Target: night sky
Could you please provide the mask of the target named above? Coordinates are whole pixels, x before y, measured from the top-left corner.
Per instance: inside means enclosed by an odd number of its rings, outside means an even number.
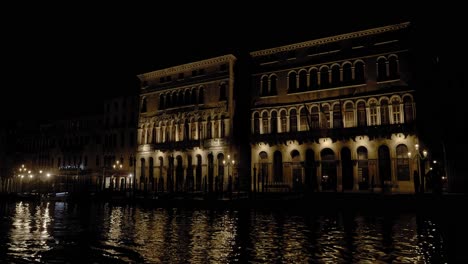
[[[414,72],[418,94],[418,118],[424,120],[421,127],[429,132],[429,141],[438,142],[441,138],[450,141],[464,135],[463,122],[457,122],[454,127],[451,119],[467,120],[466,111],[460,96],[453,97],[450,93],[460,91],[466,86],[465,67],[461,62],[466,56],[466,47],[461,39],[463,17],[454,6],[448,13],[438,7],[406,7],[396,2],[386,3],[392,7],[378,6],[350,6],[337,10],[332,6],[325,7],[311,3],[302,8],[303,2],[276,4],[267,7],[237,6],[227,2],[220,6],[211,6],[212,10],[194,12],[191,7],[182,9],[178,5],[154,8],[120,6],[100,8],[68,7],[59,12],[37,12],[34,8],[14,10],[2,23],[1,85],[0,120],[11,119],[50,119],[95,112],[102,109],[102,98],[129,92],[137,87],[137,74],[230,53],[235,54],[288,44],[396,23],[411,21],[414,27],[414,55],[418,63]],[[467,143],[457,143],[453,148],[466,147]],[[457,113],[449,118],[447,113]]]

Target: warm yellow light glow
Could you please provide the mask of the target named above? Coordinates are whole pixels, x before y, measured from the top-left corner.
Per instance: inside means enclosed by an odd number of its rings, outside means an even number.
[[[410,159],[411,157],[411,152],[408,152],[407,154]]]
[[[228,156],[228,159],[230,159],[230,155],[228,154],[227,158]]]
[[[436,164],[437,162],[437,160],[433,160],[433,163]]]
[[[24,168],[24,164],[22,164],[22,168]]]
[[[130,174],[129,173],[129,177],[132,177],[134,175]]]
[[[419,150],[419,145],[417,144],[415,144],[415,149],[418,150]]]
[[[47,173],[47,177],[50,177],[50,173]]]
[[[427,157],[428,152],[426,151],[428,150],[424,150],[423,153],[424,157]]]
[[[223,160],[223,164],[226,164],[226,162],[227,161]]]
[[[42,174],[42,172],[44,171],[40,170],[39,173]]]
[[[28,171],[28,174],[32,173],[30,172],[32,171]]]
[[[232,160],[232,164],[234,165],[235,164],[235,160]]]

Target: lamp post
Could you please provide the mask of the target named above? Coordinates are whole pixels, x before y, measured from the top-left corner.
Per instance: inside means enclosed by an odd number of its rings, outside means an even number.
[[[223,165],[227,166],[228,172],[228,191],[230,195],[232,192],[232,177],[230,167],[235,165],[235,161],[233,158],[232,161],[230,155],[228,155],[228,160],[223,160]],[[224,190],[223,186],[224,187],[222,183],[222,190],[223,188]]]
[[[114,171],[118,171],[116,173],[111,176],[111,181],[110,183],[111,191],[115,188],[113,187],[117,187],[116,185],[118,184],[114,183],[114,178],[117,178],[113,176],[115,175],[119,175],[120,170],[122,170],[123,166],[118,159],[113,166]],[[118,177],[117,180],[118,182]]]
[[[424,176],[422,175],[421,168],[421,161],[424,161],[427,157],[428,153],[427,150],[423,150],[421,155],[418,144],[415,144],[415,152],[414,159],[417,159],[417,174],[419,178],[419,184],[420,182],[419,191],[422,193],[424,193]],[[411,158],[412,153],[410,152],[408,152],[408,157]]]

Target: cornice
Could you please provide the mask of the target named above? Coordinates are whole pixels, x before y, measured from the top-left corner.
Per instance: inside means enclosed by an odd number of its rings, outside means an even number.
[[[138,75],[137,76],[141,81],[148,80],[154,78],[175,74],[181,72],[185,72],[190,70],[219,64],[225,62],[232,62],[236,61],[236,57],[231,54],[222,56],[208,59],[200,61],[188,63],[164,69],[154,71]]]
[[[406,28],[410,25],[410,22],[406,22],[397,24],[376,28],[360,31],[338,35],[330,37],[322,38],[314,40],[297,43],[268,49],[251,52],[250,55],[253,57],[263,56],[292,50],[330,43],[355,38],[372,35],[378,34],[386,32],[394,31]]]

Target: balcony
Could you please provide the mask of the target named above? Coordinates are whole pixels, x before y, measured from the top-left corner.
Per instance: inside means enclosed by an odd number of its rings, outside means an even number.
[[[331,138],[333,142],[340,140],[353,140],[357,136],[361,136],[365,135],[372,139],[385,137],[388,138],[393,134],[398,133],[404,134],[405,136],[415,134],[415,124],[397,124],[395,125],[384,125],[360,127],[343,128],[321,129],[312,129],[309,131],[302,131],[271,134],[256,134],[250,136],[250,140],[253,144],[262,142],[270,145],[283,144],[290,140],[296,140],[300,143],[307,142],[314,142],[319,143],[319,138]]]

